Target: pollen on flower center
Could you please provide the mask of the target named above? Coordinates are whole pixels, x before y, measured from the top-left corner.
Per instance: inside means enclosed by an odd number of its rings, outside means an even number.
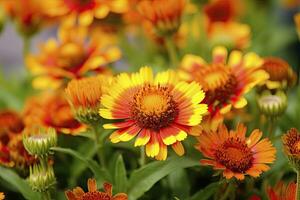
[[[230,69],[225,66],[221,65],[214,65],[207,67],[203,68],[197,72],[196,77],[196,81],[200,83],[206,93],[206,97],[205,102],[209,103],[217,101],[222,102],[226,101],[235,90],[235,89],[237,85],[237,80],[235,76],[231,73]]]
[[[109,200],[111,199],[109,195],[105,193],[97,191],[93,191],[95,192],[88,192],[83,195],[81,199],[84,200]]]
[[[244,173],[252,166],[253,155],[250,149],[246,144],[246,143],[242,141],[238,138],[230,138],[226,141],[216,150],[215,155],[218,162],[219,162],[227,168],[233,171],[233,172]]]
[[[137,91],[133,98],[134,100],[131,110],[132,116],[138,123],[140,127],[147,128],[157,131],[159,129],[167,126],[174,121],[178,113],[177,106],[170,92],[170,88],[161,86],[157,86],[145,85],[141,89]]]

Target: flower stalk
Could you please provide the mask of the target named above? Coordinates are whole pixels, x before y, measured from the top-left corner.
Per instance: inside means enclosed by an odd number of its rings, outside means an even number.
[[[170,62],[172,68],[176,68],[178,64],[178,58],[175,44],[174,44],[172,35],[168,36],[166,36],[165,39],[165,43],[167,51],[169,56]]]
[[[104,141],[100,136],[101,132],[103,132],[103,128],[99,127],[101,126],[96,125],[92,125],[91,127],[94,134],[95,140],[95,144],[97,151],[97,156],[100,163],[103,168],[106,168],[106,164],[104,150],[103,152]]]

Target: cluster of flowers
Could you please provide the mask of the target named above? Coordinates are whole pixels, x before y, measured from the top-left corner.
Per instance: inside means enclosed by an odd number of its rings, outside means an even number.
[[[49,152],[52,147],[56,146],[56,132],[75,135],[99,127],[106,129],[114,129],[109,138],[112,143],[126,142],[135,139],[134,146],[144,148],[146,156],[160,160],[167,160],[169,145],[177,155],[182,156],[186,153],[183,142],[187,137],[195,137],[197,141],[196,148],[207,158],[200,161],[202,165],[210,165],[216,170],[220,170],[225,178],[243,180],[246,175],[257,177],[262,173],[270,169],[269,165],[275,161],[276,150],[271,141],[273,137],[270,132],[269,138],[256,128],[246,137],[247,127],[240,123],[235,130],[228,130],[223,121],[233,113],[247,105],[245,94],[257,86],[257,103],[261,112],[267,119],[274,121],[283,114],[287,106],[287,89],[295,84],[296,76],[289,64],[280,58],[272,57],[262,58],[253,52],[243,53],[250,41],[250,29],[248,25],[239,23],[237,18],[243,2],[231,0],[217,0],[207,4],[204,9],[204,24],[210,45],[214,47],[210,61],[196,55],[188,54],[178,61],[175,48],[182,45],[182,39],[186,39],[186,25],[181,23],[183,12],[191,13],[195,12],[196,7],[184,0],[165,0],[163,4],[158,0],[149,1],[129,0],[49,0],[39,1],[35,0],[23,1],[0,0],[6,12],[16,23],[24,38],[30,37],[47,23],[54,23],[59,18],[61,22],[56,39],[50,39],[43,44],[37,54],[26,54],[26,63],[29,70],[34,76],[33,87],[44,90],[40,94],[27,99],[21,115],[8,109],[0,112],[0,163],[5,166],[18,168],[26,175],[26,169],[30,168],[30,185],[37,191],[46,191],[56,182],[53,170],[53,161]],[[104,18],[121,18],[131,26],[141,23],[151,39],[168,49],[172,68],[155,74],[150,66],[141,67],[138,72],[114,74],[108,66],[121,58],[121,51],[116,45],[115,27],[107,25]],[[112,184],[104,183],[104,192],[98,192],[95,179],[88,179],[88,193],[79,188],[66,192],[66,196],[69,200],[86,199],[102,199],[125,200],[128,196],[122,193],[112,196]],[[282,139],[288,158],[298,172],[300,169],[300,135],[296,129],[291,129]],[[270,199],[277,199],[281,195],[296,195],[296,186],[292,183],[288,186],[278,185],[279,190],[270,188],[268,192]],[[300,14],[295,19],[300,35]],[[235,49],[230,52],[227,47]]]

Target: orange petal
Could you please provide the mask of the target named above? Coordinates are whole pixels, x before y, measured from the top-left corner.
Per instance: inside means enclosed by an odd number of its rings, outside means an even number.
[[[180,156],[184,155],[185,151],[183,146],[181,142],[177,142],[173,144],[172,147],[176,154]]]
[[[88,179],[88,190],[89,192],[93,192],[97,191],[97,187],[96,180],[94,179]]]

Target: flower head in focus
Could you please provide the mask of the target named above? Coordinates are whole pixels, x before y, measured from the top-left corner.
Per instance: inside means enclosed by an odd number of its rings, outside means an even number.
[[[138,6],[138,9],[143,18],[151,23],[155,29],[157,34],[161,36],[172,35],[177,32],[180,26],[181,22],[181,18],[183,14],[184,9],[186,2],[185,0],[164,0],[163,2],[160,0],[145,0],[141,2],[140,2]]]
[[[287,156],[289,160],[291,165],[297,170],[299,170],[300,168],[300,135],[299,131],[295,128],[291,128],[287,133],[282,136],[282,141],[284,149],[284,151]]]
[[[159,73],[154,77],[151,67],[142,67],[139,72],[130,75],[123,73],[118,76],[107,94],[102,96],[101,104],[106,108],[100,108],[100,114],[103,118],[110,119],[117,119],[121,121],[103,125],[107,129],[118,129],[109,137],[114,144],[121,141],[128,141],[136,137],[135,146],[146,146],[146,155],[150,157],[154,157],[159,160],[165,160],[167,156],[167,146],[172,145],[175,152],[179,155],[184,155],[184,149],[181,142],[185,139],[190,132],[189,130],[200,123],[203,115],[207,112],[207,105],[201,103],[204,98],[204,93],[196,82],[189,83],[183,82],[178,82],[178,79],[174,71],[168,71]]]
[[[111,200],[126,200],[128,199],[127,195],[123,193],[119,193],[113,196],[112,191],[112,186],[111,184],[106,182],[103,184],[104,192],[101,192],[97,190],[97,186],[96,181],[95,179],[88,179],[88,192],[84,192],[84,191],[81,187],[77,187],[71,191],[71,190],[66,191],[65,194],[67,198],[67,200]]]
[[[71,27],[61,26],[58,33],[58,40],[50,39],[41,46],[40,53],[36,55],[29,55],[26,60],[29,69],[36,77],[33,81],[33,87],[42,89],[51,87],[53,88],[57,88],[64,84],[69,80],[82,77],[89,72],[95,71],[104,74],[111,72],[105,67],[112,62],[116,61],[122,56],[119,48],[109,44],[104,36],[103,39],[106,41],[101,42],[101,35],[92,34],[97,38],[88,38],[88,31],[86,28],[78,26]]]
[[[283,182],[279,182],[272,188],[273,187],[268,187],[267,190],[268,199],[271,200],[295,200],[296,198],[296,184],[293,182],[288,183],[290,184],[284,184]]]
[[[102,76],[104,75],[99,75],[92,77],[88,77],[77,80],[77,79],[70,81],[66,89],[66,95],[69,102],[73,110],[76,117],[80,122],[88,124],[93,124],[99,122],[100,118],[98,112],[100,108],[100,100],[103,94],[107,92],[109,86],[112,81],[112,77]]]
[[[91,24],[95,18],[98,19],[104,19],[110,12],[122,14],[128,10],[128,0],[46,0],[44,4],[47,8],[47,13],[51,16],[60,16],[65,17],[62,22],[72,24],[77,21],[78,21],[80,25],[87,26]]]
[[[255,86],[264,82],[269,77],[267,73],[260,68],[262,63],[262,61],[258,55],[254,53],[248,53],[244,55],[239,51],[232,51],[227,59],[227,50],[223,47],[220,46],[213,49],[212,62],[210,63],[205,62],[202,58],[194,55],[186,55],[182,60],[179,73],[183,79],[190,82],[195,81],[201,85],[206,94],[204,102],[208,104],[210,114],[214,115],[220,112],[224,114],[230,110],[232,106],[235,108],[241,108],[245,106],[247,102],[244,96],[251,89]]]
[[[252,132],[249,137],[245,137],[247,128],[243,124],[239,124],[236,130],[230,130],[229,132],[225,125],[221,125],[217,131],[213,132],[204,132],[197,138],[199,142],[196,147],[207,159],[203,159],[199,162],[204,165],[211,165],[215,170],[219,170],[223,171],[223,176],[227,179],[234,177],[240,180],[244,179],[246,174],[257,178],[261,173],[270,169],[268,165],[274,162],[276,150],[268,139],[264,139],[260,140],[262,136],[262,132],[257,129]]]
[[[291,87],[295,84],[297,77],[290,65],[284,60],[280,58],[274,57],[267,57],[263,59],[262,69],[264,70],[269,74],[269,78],[266,82],[265,84],[268,89],[286,89],[287,87]]]
[[[43,127],[53,127],[58,133],[73,134],[79,133],[85,130],[85,126],[78,122],[73,115],[72,110],[63,92],[61,91],[59,92],[45,92],[27,99],[25,106],[23,110],[24,120],[26,127],[42,126]]]

